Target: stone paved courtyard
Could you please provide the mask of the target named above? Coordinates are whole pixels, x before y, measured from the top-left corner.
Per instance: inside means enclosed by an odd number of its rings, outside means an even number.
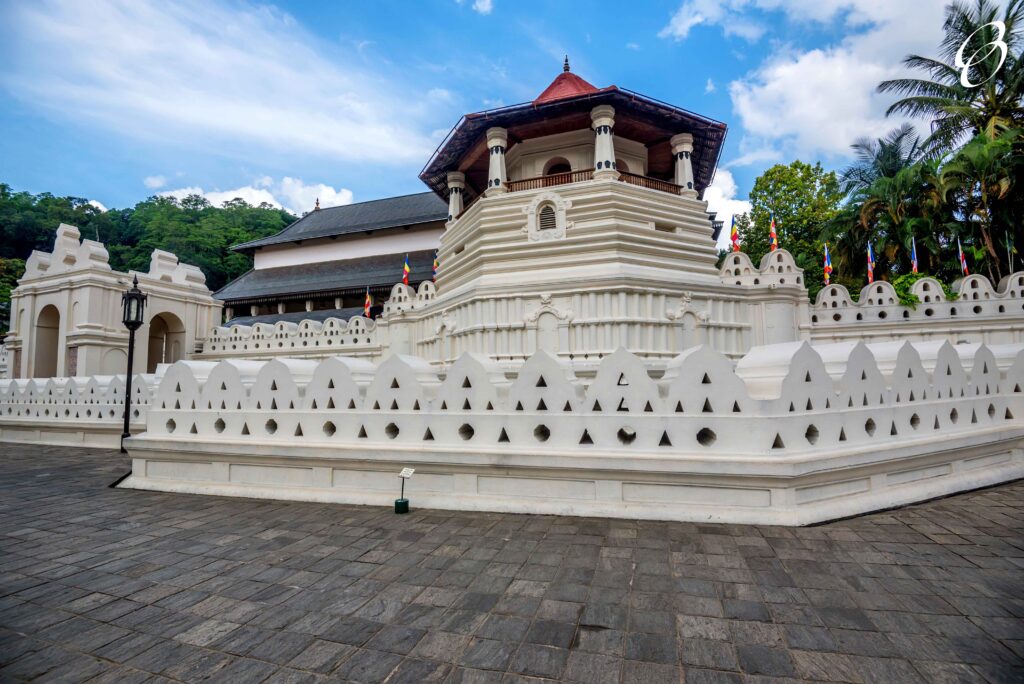
[[[538,678],[585,682],[757,682],[798,680],[860,682],[1024,682],[1024,482],[813,528],[668,523],[416,510],[405,517],[380,508],[231,499],[110,489],[108,485],[129,470],[129,460],[115,452],[67,448],[0,445],[0,681],[185,681],[526,682]]]

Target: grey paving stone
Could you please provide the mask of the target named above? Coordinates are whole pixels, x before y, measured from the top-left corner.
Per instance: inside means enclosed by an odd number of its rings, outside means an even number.
[[[512,642],[475,638],[469,644],[462,654],[460,662],[464,666],[479,669],[504,671],[517,650],[518,644]]]
[[[410,652],[423,637],[428,632],[424,629],[402,625],[388,625],[379,631],[367,644],[367,648],[385,651],[404,655]]]
[[[610,656],[576,651],[570,653],[563,676],[565,681],[576,682],[583,684],[616,684],[620,678],[622,663],[620,659]]]
[[[631,660],[669,664],[677,662],[678,658],[676,638],[667,636],[636,633],[629,633],[626,637],[624,658]]]
[[[775,677],[797,677],[798,675],[788,651],[783,649],[750,644],[738,644],[736,648],[739,661],[744,672],[753,675],[763,675]]]
[[[681,680],[681,671],[679,667],[672,665],[627,660],[623,662],[621,684],[658,684],[664,682],[677,682]]]
[[[510,666],[510,670],[515,673],[553,679],[557,679],[564,668],[568,657],[568,651],[564,649],[536,644],[524,643],[518,649]]]
[[[737,666],[750,684],[788,678],[860,682],[1021,681],[1024,658],[1024,481],[896,510],[809,528],[673,523],[420,510],[399,520],[384,508],[201,497],[107,488],[131,464],[116,452],[0,444],[0,680],[73,680],[92,675],[96,681],[197,680],[302,682],[330,678],[353,681],[530,681],[557,678],[579,681],[735,682]],[[59,481],[35,476],[56,468],[66,475]]]

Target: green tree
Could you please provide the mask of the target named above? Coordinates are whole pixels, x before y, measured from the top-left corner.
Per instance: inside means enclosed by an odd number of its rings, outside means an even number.
[[[980,135],[964,146],[944,166],[941,172],[944,188],[944,198],[957,194],[964,218],[970,234],[977,234],[980,238],[974,252],[980,270],[986,270],[994,283],[1006,272],[1006,242],[1010,234],[1010,226],[1002,226],[1003,236],[995,235],[994,208],[1014,190],[1024,158],[1014,153],[1014,144],[1021,139],[1021,130],[1011,129],[993,139]]]
[[[750,214],[737,217],[737,225],[743,250],[757,264],[770,249],[769,228],[772,214],[775,219],[779,245],[792,253],[797,263],[805,272],[805,280],[812,300],[823,285],[823,241],[821,237],[824,228],[838,213],[843,196],[836,173],[824,171],[820,163],[808,164],[797,160],[788,165],[773,165],[757,178],[749,196],[752,207]]]

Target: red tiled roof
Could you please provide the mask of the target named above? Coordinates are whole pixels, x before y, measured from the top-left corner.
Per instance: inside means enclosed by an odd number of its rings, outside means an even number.
[[[598,92],[596,87],[570,71],[562,71],[552,82],[533,102],[535,105],[557,100]]]

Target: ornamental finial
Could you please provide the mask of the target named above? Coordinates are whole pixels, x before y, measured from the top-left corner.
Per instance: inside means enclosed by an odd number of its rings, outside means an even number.
[[[314,210],[319,210],[320,208],[320,204],[318,196],[316,199],[315,206]]]
[[[565,55],[563,66],[563,72],[568,72],[570,71],[570,67],[568,57],[569,56]]]

